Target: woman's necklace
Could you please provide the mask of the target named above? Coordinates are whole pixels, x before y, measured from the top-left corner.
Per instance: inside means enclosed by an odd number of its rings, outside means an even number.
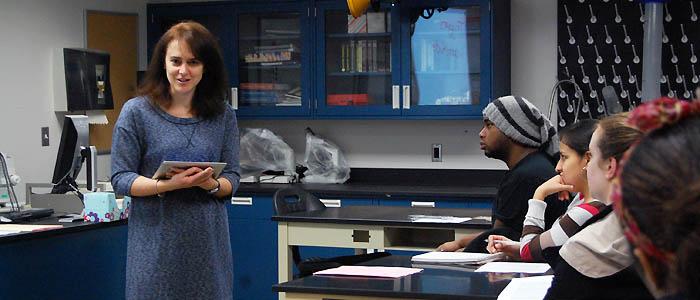
[[[178,124],[174,124],[178,131],[182,134],[185,139],[187,139],[187,143],[184,148],[189,148],[192,144],[192,140],[195,133],[196,132],[198,123],[195,123],[192,131],[189,135],[189,138],[187,135],[183,130]]]

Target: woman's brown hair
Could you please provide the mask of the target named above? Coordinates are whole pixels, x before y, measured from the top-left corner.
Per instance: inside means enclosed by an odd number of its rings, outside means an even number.
[[[614,158],[619,162],[622,158],[624,153],[629,149],[631,145],[635,142],[642,136],[642,132],[634,126],[628,124],[627,120],[630,114],[625,112],[612,115],[602,119],[598,123],[598,128],[602,130],[602,134],[600,137],[598,144],[603,159]]]
[[[655,247],[664,253],[673,253],[675,258],[663,263],[652,256],[649,261],[654,269],[655,280],[660,288],[685,292],[688,299],[700,299],[700,274],[696,271],[700,263],[700,160],[697,156],[700,151],[700,117],[695,116],[653,131],[643,138],[626,159],[620,178],[623,205],[636,223],[639,229]]]
[[[191,21],[185,21],[172,26],[160,39],[155,46],[152,55],[144,80],[138,91],[139,95],[148,96],[150,101],[155,104],[167,105],[171,102],[170,87],[165,70],[165,63],[167,47],[174,40],[182,41],[188,45],[192,53],[204,66],[202,78],[196,88],[192,102],[192,106],[195,115],[204,119],[208,119],[223,113],[225,105],[226,93],[228,82],[225,68],[220,48],[216,38],[201,24]]]

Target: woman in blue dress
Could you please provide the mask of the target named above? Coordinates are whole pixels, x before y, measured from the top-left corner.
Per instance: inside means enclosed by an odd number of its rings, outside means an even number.
[[[234,110],[225,101],[227,82],[221,51],[215,37],[203,26],[194,22],[183,22],[173,26],[164,34],[154,48],[152,59],[137,97],[125,102],[115,126],[111,153],[112,161],[112,183],[116,193],[132,196],[132,206],[128,226],[128,239],[126,273],[126,299],[231,299],[233,282],[231,249],[225,200],[234,193],[239,183],[239,134]],[[212,168],[171,169],[166,178],[153,179],[154,174],[163,160],[226,162],[226,166],[218,178],[214,178]]]

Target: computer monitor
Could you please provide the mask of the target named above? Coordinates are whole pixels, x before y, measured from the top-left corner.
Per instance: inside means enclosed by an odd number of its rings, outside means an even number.
[[[58,149],[52,182],[54,185],[51,194],[63,194],[71,191],[75,191],[81,196],[76,180],[80,172],[84,160],[87,160],[87,188],[91,191],[96,191],[97,182],[96,165],[96,148],[89,145],[89,130],[88,117],[84,115],[66,115],[64,119],[59,149]]]

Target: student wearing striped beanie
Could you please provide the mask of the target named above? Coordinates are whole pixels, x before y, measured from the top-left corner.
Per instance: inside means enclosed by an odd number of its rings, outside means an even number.
[[[483,111],[484,120],[490,121],[505,135],[517,143],[530,148],[538,148],[546,152],[549,156],[558,158],[558,141],[556,129],[552,125],[548,118],[541,114],[539,110],[534,105],[524,98],[510,95],[498,98],[489,104]]]
[[[521,235],[530,197],[539,185],[556,175],[553,162],[558,160],[558,138],[555,130],[550,122],[534,105],[524,98],[515,96],[504,96],[491,102],[483,111],[484,125],[479,134],[481,148],[487,157],[502,160],[509,169],[501,181],[492,206],[492,229],[480,233],[469,235],[459,240],[444,243],[438,247],[438,251],[455,251],[461,248],[468,252],[486,252],[486,239],[491,235],[501,235],[517,241]],[[545,215],[545,228],[549,229],[554,221],[565,212],[567,203],[558,200],[555,195],[546,198],[547,208]]]

